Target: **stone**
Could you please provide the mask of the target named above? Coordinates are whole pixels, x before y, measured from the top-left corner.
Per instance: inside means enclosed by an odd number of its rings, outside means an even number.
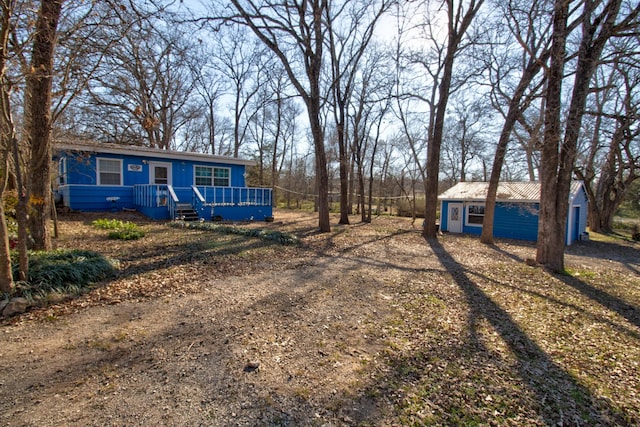
[[[30,305],[27,299],[21,297],[17,297],[10,300],[9,302],[3,310],[1,314],[5,317],[9,317],[18,314],[24,313]]]
[[[244,370],[246,372],[253,372],[257,370],[260,366],[260,363],[257,361],[250,361],[245,365]]]

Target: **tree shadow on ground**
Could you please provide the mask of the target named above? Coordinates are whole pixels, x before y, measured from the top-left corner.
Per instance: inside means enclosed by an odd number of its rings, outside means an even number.
[[[545,424],[563,425],[570,424],[624,424],[624,420],[614,419],[616,412],[603,401],[599,401],[567,371],[553,361],[551,357],[522,330],[506,311],[493,301],[469,276],[462,265],[455,260],[437,240],[428,238],[427,242],[440,262],[463,293],[469,310],[468,321],[468,342],[453,344],[452,348],[458,348],[462,357],[489,360],[490,352],[483,344],[483,337],[478,333],[481,323],[488,323],[499,336],[516,360],[514,371],[539,403],[539,407],[534,409]],[[405,368],[393,375],[412,376],[423,375],[415,369],[415,360],[394,360],[392,366]],[[434,359],[434,355],[427,354],[422,350],[418,350],[411,357],[425,360]],[[572,414],[573,419],[567,419],[567,414]]]
[[[560,273],[549,273],[562,282],[578,291],[583,295],[598,304],[618,314],[634,325],[640,328],[640,309],[616,296],[610,294],[574,276]]]
[[[625,266],[630,271],[640,276],[640,245],[636,242],[632,242],[620,240],[613,242],[592,241],[584,241],[576,242],[566,248],[565,254],[569,255],[580,256],[606,261],[618,262]]]

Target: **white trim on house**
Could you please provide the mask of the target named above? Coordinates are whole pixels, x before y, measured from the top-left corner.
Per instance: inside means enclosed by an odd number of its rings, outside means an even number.
[[[167,159],[185,160],[207,162],[216,162],[228,164],[251,166],[256,166],[256,161],[224,156],[220,156],[202,153],[182,152],[145,147],[128,145],[123,145],[104,143],[81,142],[75,143],[56,143],[53,150],[64,151],[82,151],[86,152],[125,155],[139,157],[151,157]]]
[[[96,185],[101,186],[123,186],[123,160],[119,159],[100,157],[96,157]],[[103,184],[101,178],[101,174],[102,172],[100,167],[101,161],[113,162],[117,162],[119,165],[119,183],[117,184],[109,183]],[[116,174],[112,171],[105,171],[105,173],[111,173]]]
[[[232,170],[228,167],[223,167],[201,164],[193,164],[193,181],[196,186],[208,186],[231,187],[231,174]],[[197,183],[197,179],[196,170],[198,168],[211,169],[211,183],[207,185]],[[216,180],[215,171],[218,170],[227,170],[227,185],[216,185],[215,180]],[[199,177],[202,178],[208,178],[206,177]]]
[[[469,216],[476,216],[480,217],[481,216],[484,220],[485,210],[485,202],[477,202],[473,201],[473,202],[464,202],[465,210],[465,221],[464,225],[474,227],[483,227],[483,221],[477,222],[473,222],[473,223],[469,221]],[[482,208],[482,213],[471,213],[471,206],[476,206]]]
[[[156,177],[155,174],[155,166],[163,167],[167,169],[167,183],[163,185],[172,185],[172,163],[167,162],[148,161],[149,169],[149,184],[155,184],[162,185],[155,182]]]
[[[57,185],[60,186],[65,185],[67,182],[67,159],[68,158],[64,157],[58,160],[58,168]]]

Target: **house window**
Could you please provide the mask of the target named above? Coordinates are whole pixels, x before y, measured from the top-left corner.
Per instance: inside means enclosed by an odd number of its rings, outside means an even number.
[[[64,157],[59,160],[58,165],[58,185],[61,186],[66,184],[66,178],[67,170],[66,157]]]
[[[111,159],[97,158],[97,167],[98,185],[122,185],[122,161],[117,159]]]
[[[230,169],[226,168],[222,168],[199,166],[195,166],[195,185],[200,186],[223,186],[225,187],[230,186]]]
[[[483,221],[485,212],[485,204],[469,204],[467,210],[467,225],[474,226],[482,226]]]

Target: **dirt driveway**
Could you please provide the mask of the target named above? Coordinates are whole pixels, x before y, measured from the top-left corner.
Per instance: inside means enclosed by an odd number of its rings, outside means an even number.
[[[523,261],[536,255],[534,246],[505,240],[490,248],[470,237],[445,235],[436,242],[426,242],[407,219],[380,217],[369,224],[335,225],[332,234],[316,234],[314,214],[278,211],[271,227],[297,233],[301,246],[284,246],[257,239],[175,228],[131,216],[148,231],[147,237],[135,242],[111,241],[89,225],[94,216],[70,214],[61,217],[60,247],[92,248],[120,261],[119,275],[82,297],[33,311],[1,324],[0,424],[15,426],[93,425],[98,426],[220,426],[459,425],[632,424],[640,421],[640,313],[640,252],[638,246],[590,242],[572,248],[567,263],[573,274],[566,277],[552,275]]]

